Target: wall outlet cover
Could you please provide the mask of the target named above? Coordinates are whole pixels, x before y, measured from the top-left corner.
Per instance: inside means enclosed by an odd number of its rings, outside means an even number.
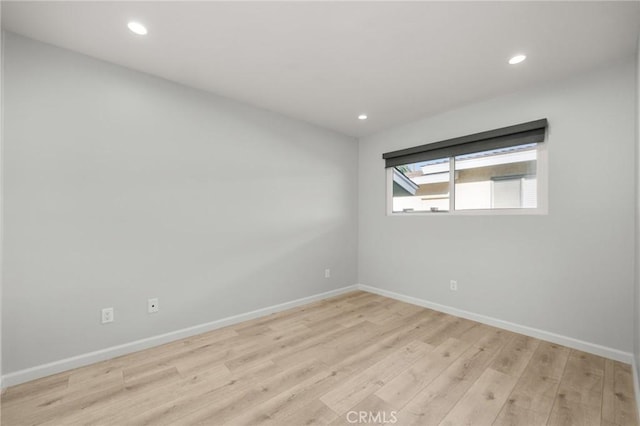
[[[115,308],[112,307],[108,308],[103,308],[101,312],[101,320],[102,324],[110,323],[114,321],[114,309]]]

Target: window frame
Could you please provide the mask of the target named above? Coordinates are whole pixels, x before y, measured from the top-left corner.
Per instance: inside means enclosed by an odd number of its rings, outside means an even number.
[[[393,212],[393,171],[395,167],[389,167],[385,169],[386,177],[386,215],[395,217],[412,216],[472,216],[495,215],[548,215],[548,145],[545,137],[545,141],[537,143],[536,148],[537,155],[536,162],[537,198],[537,208],[509,208],[487,209],[477,209],[455,210],[455,159],[453,156],[449,157],[450,172],[449,185],[449,210],[435,211]]]

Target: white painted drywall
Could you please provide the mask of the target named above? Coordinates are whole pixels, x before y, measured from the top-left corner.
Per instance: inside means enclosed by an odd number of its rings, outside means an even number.
[[[4,44],[4,35],[2,30],[0,28],[0,393],[3,388],[2,385],[2,304],[2,286],[3,242],[3,220],[4,216],[2,207],[4,198],[3,195],[3,187],[2,183],[3,179],[3,153],[4,139],[3,135],[4,131],[3,114],[3,70]],[[2,4],[0,1],[0,23],[2,19]]]
[[[359,146],[359,283],[379,288],[627,352],[633,350],[634,210],[635,197],[634,188],[635,64],[630,59],[566,80],[468,106],[361,139]],[[385,215],[385,171],[381,153],[547,117],[549,121],[548,145],[549,165],[549,215],[449,216],[445,215],[389,217]],[[458,292],[449,291],[449,279],[458,280]],[[531,58],[524,66],[536,67],[535,59]]]
[[[295,120],[8,33],[5,42],[5,208],[3,322],[4,374],[22,369],[354,284],[357,276],[357,144],[356,140]],[[100,325],[100,308],[115,307],[115,323]],[[159,297],[160,313],[146,313],[148,297]],[[324,279],[325,268],[331,268],[331,279]]]
[[[637,368],[640,364],[640,36],[637,43],[636,64],[636,126],[635,179],[635,193],[636,197],[635,214],[635,272],[634,323],[634,359],[636,367],[635,372],[636,375],[640,373]],[[640,389],[636,388],[636,400],[640,402],[640,395],[637,394]],[[635,384],[640,383],[640,377],[635,377]]]

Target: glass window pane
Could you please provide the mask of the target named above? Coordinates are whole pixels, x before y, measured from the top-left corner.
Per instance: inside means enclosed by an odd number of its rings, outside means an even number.
[[[537,208],[537,183],[536,179],[537,157],[537,143],[517,146],[463,155],[455,157],[455,210],[514,208]]]
[[[393,212],[444,212],[449,211],[450,158],[441,159],[398,166],[393,169]]]
[[[493,193],[492,208],[521,208],[521,195],[522,191],[521,184],[521,178],[517,177],[515,178],[499,179],[493,181]]]
[[[536,176],[528,176],[523,178],[522,185],[522,208],[537,208],[537,180]]]

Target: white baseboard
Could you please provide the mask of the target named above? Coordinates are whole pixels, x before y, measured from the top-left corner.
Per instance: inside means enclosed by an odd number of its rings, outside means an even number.
[[[494,318],[417,298],[362,284],[355,286],[360,290],[373,293],[408,303],[424,307],[456,316],[504,329],[543,340],[555,343],[572,348],[629,364],[633,364],[633,355],[630,353],[573,338],[542,330]]]
[[[357,286],[353,285],[326,292],[237,315],[179,330],[91,352],[14,372],[2,376],[0,382],[3,388],[19,384],[61,372],[91,364],[174,341],[242,322],[257,318],[352,291],[357,290]]]
[[[361,290],[475,321],[598,355],[619,361],[631,364],[634,372],[634,384],[639,408],[640,406],[640,387],[638,383],[638,371],[632,354],[600,345],[526,326],[521,325],[417,298],[370,286],[357,284],[268,307],[179,330],[68,358],[7,374],[0,377],[0,385],[4,388],[58,373],[174,341],[271,314],[356,290]]]

